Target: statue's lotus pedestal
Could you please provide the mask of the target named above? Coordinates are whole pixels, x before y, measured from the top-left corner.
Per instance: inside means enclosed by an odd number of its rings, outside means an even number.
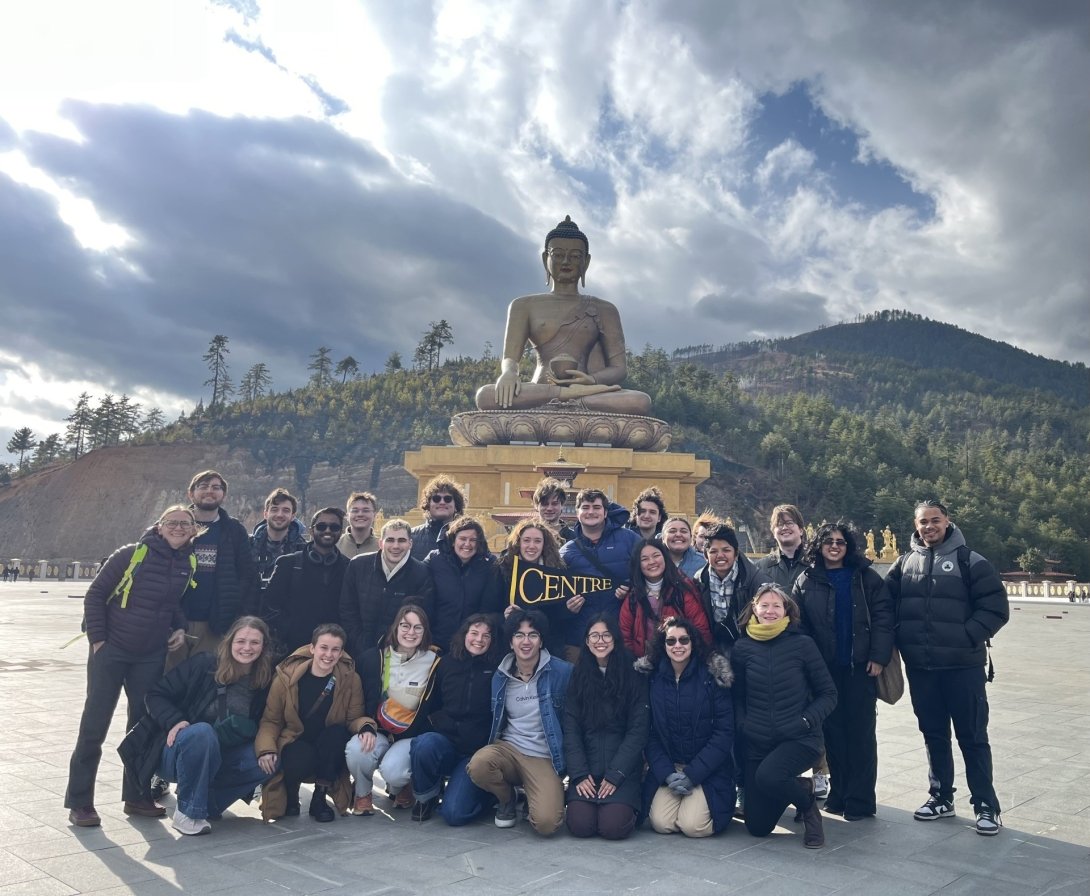
[[[582,409],[579,402],[557,402],[533,410],[517,411],[479,411],[457,414],[452,418],[449,430],[453,444],[459,446],[524,445],[628,448],[635,451],[664,452],[670,446],[671,430],[666,421],[644,416],[591,412]]]
[[[488,535],[491,550],[500,550],[506,534],[506,528],[497,518],[508,521],[532,510],[530,502],[520,495],[520,490],[533,489],[542,477],[541,469],[557,460],[558,448],[553,446],[497,445],[482,446],[426,446],[404,455],[404,466],[422,487],[433,476],[443,472],[464,485],[468,513],[480,519]],[[668,510],[692,517],[696,511],[696,487],[710,476],[710,462],[687,453],[638,451],[631,448],[575,447],[569,445],[562,448],[564,461],[583,467],[574,488],[599,488],[616,502],[629,507],[639,491],[653,485],[661,489]]]

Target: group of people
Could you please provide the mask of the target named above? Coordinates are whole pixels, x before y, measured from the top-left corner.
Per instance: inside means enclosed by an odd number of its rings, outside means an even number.
[[[798,508],[780,504],[771,514],[772,553],[755,564],[741,552],[734,528],[709,513],[693,521],[669,514],[657,488],[640,493],[629,511],[593,487],[579,491],[569,526],[565,485],[546,478],[535,491],[533,513],[513,527],[497,557],[456,482],[440,475],[423,487],[421,526],[392,518],[375,534],[375,496],[354,492],[345,508],[320,508],[305,527],[296,520],[297,501],[282,488],[268,495],[262,521],[251,534],[223,509],[227,480],[211,469],[192,478],[187,503],[168,506],[136,544],[121,547],[102,567],[85,596],[89,683],[65,798],[73,825],[96,826],[95,781],[103,743],[122,688],[128,700],[128,733],[119,750],[124,763],[123,809],[129,815],[164,817],[163,787],[177,783],[173,826],[185,835],[202,834],[234,802],[259,796],[265,820],[301,814],[300,785],[312,784],[308,813],[318,822],[375,814],[374,776],[380,774],[391,806],[422,822],[437,814],[451,826],[469,823],[494,806],[497,827],[518,824],[520,794],[534,831],[623,839],[646,820],[656,832],[702,837],[725,831],[737,815],[752,835],[766,837],[794,805],[806,848],[823,846],[822,810],[855,822],[877,813],[876,680],[900,648],[930,765],[930,794],[914,817],[926,821],[955,815],[950,723],[962,749],[979,834],[998,834],[1001,824],[987,741],[984,645],[1007,620],[1006,592],[988,561],[971,551],[941,503],[925,500],[916,509],[912,548],[882,577],[870,567],[848,522],[822,524],[807,541]],[[512,574],[532,567],[603,587],[549,599],[524,596]]]
[[[20,569],[18,565],[13,564],[9,566],[5,565],[2,570],[2,578],[4,582],[17,582],[20,574]],[[33,568],[27,572],[28,581],[32,581],[34,576]]]

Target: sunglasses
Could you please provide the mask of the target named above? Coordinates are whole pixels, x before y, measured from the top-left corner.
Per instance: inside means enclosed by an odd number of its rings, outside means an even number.
[[[683,646],[688,646],[691,642],[691,638],[688,636],[681,636],[679,637],[669,637],[665,639],[665,645],[671,647],[680,644]]]
[[[436,504],[445,503],[454,503],[454,496],[447,494],[437,494],[430,497],[431,502]]]
[[[847,545],[846,541],[842,539],[832,538],[827,538],[822,541],[822,544],[826,546],[843,547]]]
[[[319,522],[313,524],[312,528],[317,532],[323,533],[327,531],[334,533],[338,533],[342,531],[342,525],[338,523],[329,523]]]

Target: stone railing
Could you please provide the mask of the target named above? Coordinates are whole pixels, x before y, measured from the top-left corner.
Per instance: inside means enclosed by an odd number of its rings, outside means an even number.
[[[1004,581],[1008,598],[1034,598],[1056,600],[1070,600],[1069,593],[1073,588],[1077,602],[1090,602],[1090,583],[1041,581]]]
[[[90,581],[98,571],[100,563],[96,561],[80,561],[60,558],[53,560],[37,560],[17,559],[9,560],[6,565],[17,567],[20,581],[45,580],[63,581],[68,580]],[[0,565],[4,565],[1,560]]]

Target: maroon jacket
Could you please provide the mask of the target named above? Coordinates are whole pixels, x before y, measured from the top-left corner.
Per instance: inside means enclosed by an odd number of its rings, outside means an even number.
[[[189,556],[193,547],[188,543],[175,552],[153,527],[145,533],[139,542],[148,545],[147,555],[134,571],[127,607],[121,608],[122,595],[108,600],[127,569],[137,545],[132,544],[121,547],[106,561],[89,587],[84,600],[84,609],[88,639],[92,644],[102,641],[129,653],[143,655],[166,651],[166,643],[172,630],[185,627],[185,618],[181,608],[181,599],[191,575]]]

